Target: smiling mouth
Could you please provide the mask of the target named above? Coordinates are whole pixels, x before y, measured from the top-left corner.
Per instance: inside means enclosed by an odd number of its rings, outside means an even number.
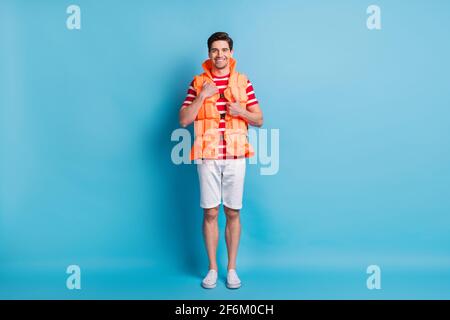
[[[218,58],[220,59],[215,59],[216,62],[225,62],[226,59],[224,58]]]

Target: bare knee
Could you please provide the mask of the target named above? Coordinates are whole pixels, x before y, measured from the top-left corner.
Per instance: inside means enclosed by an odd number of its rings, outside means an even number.
[[[204,211],[204,217],[206,222],[213,222],[217,221],[218,217],[219,207],[217,206],[218,207],[209,208],[205,208]]]
[[[232,209],[225,206],[226,207],[224,207],[227,220],[234,221],[239,219],[240,211],[241,210]]]

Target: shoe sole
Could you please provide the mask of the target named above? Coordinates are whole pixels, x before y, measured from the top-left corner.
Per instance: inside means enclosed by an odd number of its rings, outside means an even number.
[[[232,284],[226,283],[227,288],[232,289],[237,289],[241,287],[241,283],[237,284]]]
[[[203,283],[202,282],[202,287],[206,289],[211,289],[215,288],[217,284],[216,283],[211,285]]]

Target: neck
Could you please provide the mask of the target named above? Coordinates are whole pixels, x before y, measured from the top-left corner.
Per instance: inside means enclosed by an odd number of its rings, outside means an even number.
[[[212,67],[212,73],[217,76],[224,76],[229,74],[230,72],[230,68],[228,65],[227,67],[222,69],[218,69],[213,66]]]

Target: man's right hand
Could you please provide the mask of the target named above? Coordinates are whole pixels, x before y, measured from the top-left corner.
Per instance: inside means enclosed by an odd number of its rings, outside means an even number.
[[[213,84],[209,82],[205,82],[202,87],[200,94],[204,99],[208,98],[219,92],[218,88]]]

